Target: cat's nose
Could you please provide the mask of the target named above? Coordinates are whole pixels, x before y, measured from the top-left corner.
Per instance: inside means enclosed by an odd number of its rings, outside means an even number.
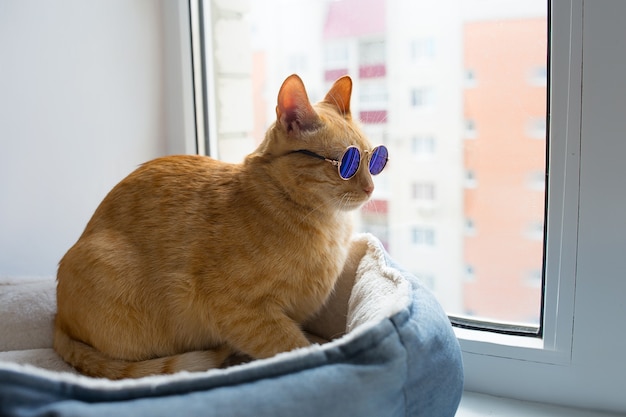
[[[374,190],[374,184],[369,184],[363,187],[363,191],[369,196],[371,196]]]

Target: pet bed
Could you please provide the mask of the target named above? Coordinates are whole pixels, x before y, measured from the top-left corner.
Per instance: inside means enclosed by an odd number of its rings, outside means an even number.
[[[447,317],[431,293],[422,286],[416,278],[399,268],[389,257],[375,237],[364,234],[353,238],[349,259],[327,306],[305,327],[309,333],[328,342],[281,354],[272,358],[205,372],[155,376],[133,380],[111,381],[80,376],[61,360],[52,348],[52,324],[55,308],[55,282],[53,278],[39,279],[2,280],[0,284],[0,416],[174,416],[309,416],[313,417],[352,416],[412,416],[437,417],[454,415],[462,394],[463,372],[460,349]]]

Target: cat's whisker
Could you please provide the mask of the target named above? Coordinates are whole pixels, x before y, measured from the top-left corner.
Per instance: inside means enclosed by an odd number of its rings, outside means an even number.
[[[380,215],[378,206],[379,205],[375,204],[374,200],[370,199],[363,205],[363,209],[364,208],[368,209],[368,211],[374,211],[374,212],[377,216],[379,213]]]

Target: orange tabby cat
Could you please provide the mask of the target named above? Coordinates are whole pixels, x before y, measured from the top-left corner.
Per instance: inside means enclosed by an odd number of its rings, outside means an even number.
[[[370,171],[378,174],[386,162],[386,149],[379,146],[378,167],[368,169],[372,146],[352,120],[349,107],[352,83],[348,76],[337,80],[321,103],[311,106],[300,77],[293,75],[284,81],[278,96],[277,119],[258,148],[240,164],[230,164],[199,156],[174,156],[157,159],[143,165],[114,187],[97,209],[79,240],[65,255],[59,264],[54,346],[63,359],[86,375],[116,379],[187,370],[194,371],[218,367],[234,352],[256,358],[264,358],[310,344],[298,325],[317,312],[330,294],[345,261],[351,233],[349,212],[366,202],[374,189]],[[349,181],[339,177],[349,164],[339,160],[350,145],[359,149],[363,160]]]

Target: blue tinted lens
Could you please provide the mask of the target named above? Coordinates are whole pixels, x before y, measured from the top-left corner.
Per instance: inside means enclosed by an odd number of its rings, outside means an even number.
[[[360,162],[360,153],[358,149],[354,147],[349,147],[344,153],[340,162],[339,173],[342,179],[348,179],[355,175],[358,170]]]
[[[381,145],[373,149],[369,164],[369,170],[372,175],[376,175],[380,173],[384,168],[388,160],[388,151],[386,147]]]

